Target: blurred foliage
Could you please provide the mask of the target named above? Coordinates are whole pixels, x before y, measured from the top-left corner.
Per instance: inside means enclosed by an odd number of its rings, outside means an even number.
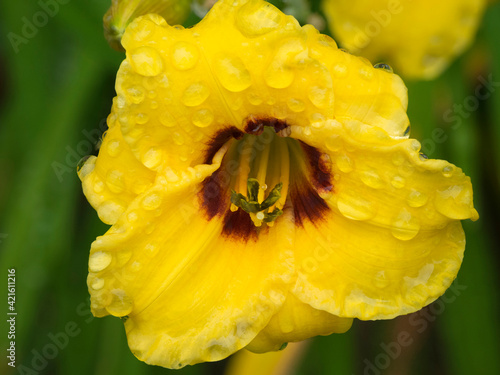
[[[2,317],[0,345],[2,355],[0,374],[124,374],[165,374],[173,371],[147,365],[135,359],[128,349],[122,322],[114,318],[94,319],[90,313],[86,283],[88,250],[93,239],[107,230],[83,196],[75,170],[79,159],[95,150],[114,96],[114,76],[123,56],[109,48],[102,34],[102,17],[110,5],[105,1],[51,1],[57,5],[46,18],[40,17],[40,2],[21,0],[0,3],[0,173],[0,259],[2,279],[7,284],[7,268],[16,268],[16,371],[6,365],[7,331],[6,319]],[[500,3],[495,3],[487,11],[475,45],[434,82],[408,82],[412,136],[422,141],[424,151],[432,158],[444,158],[460,166],[473,180],[476,206],[481,216],[477,223],[464,222],[468,242],[465,260],[454,287],[441,299],[419,313],[389,321],[356,322],[348,334],[314,338],[294,374],[439,374],[468,375],[473,373],[500,374],[500,322],[499,281],[500,251],[500,96],[498,92],[500,79]],[[320,12],[318,1],[279,0],[274,3],[305,21],[309,11]],[[226,365],[224,361],[179,369],[177,374],[222,374]],[[475,89],[491,79],[496,83],[486,99],[476,99]],[[10,43],[9,32],[25,36],[22,44]],[[185,25],[195,24],[199,19],[192,13]],[[6,301],[7,287],[1,287],[1,300]],[[385,370],[369,369],[374,365]]]

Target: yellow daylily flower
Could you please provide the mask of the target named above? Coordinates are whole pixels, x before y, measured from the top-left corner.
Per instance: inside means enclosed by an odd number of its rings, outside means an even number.
[[[205,361],[217,361],[245,347],[257,353],[280,349],[286,342],[348,331],[354,319],[386,319],[418,310],[442,295],[456,276],[462,259],[465,242],[460,220],[479,217],[473,207],[471,180],[458,168],[443,160],[426,160],[419,155],[420,142],[408,138],[407,91],[400,77],[338,49],[334,41],[308,25],[301,27],[295,19],[262,0],[220,0],[200,23],[189,29],[169,25],[159,15],[146,15],[131,22],[122,40],[127,53],[116,78],[116,96],[98,157],[90,157],[78,172],[86,197],[110,229],[91,245],[88,282],[93,315],[124,317],[129,346],[136,356],[147,363],[176,368]]]
[[[361,55],[373,61],[384,61],[394,66],[397,72],[409,78],[424,79],[434,79],[459,55],[470,45],[474,37],[488,0],[447,0],[443,1],[421,0],[323,0],[323,8],[333,33],[340,44],[353,53]]]
[[[186,20],[190,11],[191,0],[112,0],[112,4],[106,13],[103,18],[104,33],[105,37],[112,48],[119,51],[123,51],[121,40],[127,26],[136,18],[143,15],[151,13],[159,14],[171,25],[183,23]]]

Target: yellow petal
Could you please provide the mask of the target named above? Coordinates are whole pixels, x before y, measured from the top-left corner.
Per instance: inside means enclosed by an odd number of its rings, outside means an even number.
[[[170,24],[182,24],[186,19],[190,10],[190,0],[112,0],[112,4],[103,18],[104,30],[104,34],[111,47],[122,52],[121,39],[127,26],[136,18],[142,15],[153,13],[161,15]]]
[[[140,17],[129,26],[122,40],[127,56],[118,73],[116,87],[119,104],[114,110],[123,133],[135,156],[151,169],[156,170],[162,163],[178,170],[203,162],[204,148],[198,145],[206,145],[218,131],[233,125],[243,131],[249,118],[273,117],[298,126],[333,118],[352,118],[368,123],[375,123],[394,136],[401,136],[408,126],[406,88],[398,76],[373,67],[367,62],[337,49],[335,42],[310,26],[300,27],[295,19],[282,13],[272,5],[260,0],[244,0],[239,2],[219,1],[200,23],[189,29],[169,26],[164,20],[155,15]]]
[[[380,130],[352,121],[343,124],[332,120],[320,128],[312,128],[308,137],[291,132],[329,155],[331,172],[334,176],[332,193],[322,194],[330,209],[319,222],[304,222],[302,230],[296,230],[295,251],[299,277],[293,293],[301,300],[315,308],[327,311],[335,315],[363,319],[386,319],[415,311],[430,303],[444,293],[456,276],[463,257],[465,239],[459,219],[478,219],[478,214],[473,207],[471,180],[458,168],[443,160],[427,160],[419,155],[420,143],[412,139],[400,140],[390,138]]]
[[[132,155],[130,148],[121,135],[120,127],[116,125],[116,116],[111,114],[108,118],[109,129],[103,138],[98,158],[91,156],[77,173],[81,180],[85,196],[98,213],[100,219],[107,224],[114,224],[135,197],[151,186],[154,180],[155,175]]]
[[[396,1],[376,0],[323,0],[323,8],[338,41],[350,51],[368,58],[373,61],[384,61],[394,66],[397,72],[407,77],[432,79],[439,75],[451,62],[469,46],[474,37],[487,2],[486,0],[448,0],[440,1],[424,0],[416,1],[406,0]]]
[[[246,348],[256,353],[262,353],[280,350],[285,343],[304,340],[308,338],[320,335],[328,335],[334,333],[345,333],[352,325],[352,318],[340,318],[327,312],[315,309],[308,305],[298,300],[295,296],[290,294],[279,312],[273,316],[269,323]]]
[[[290,219],[276,224],[276,231],[261,236],[258,241],[250,239],[245,245],[236,237],[220,236],[225,222],[219,217],[209,220],[199,212],[197,195],[201,181],[220,166],[220,154],[212,165],[201,165],[176,183],[168,183],[160,176],[154,186],[133,201],[126,212],[108,232],[93,243],[90,256],[88,284],[91,295],[91,307],[95,316],[111,315],[128,317],[125,324],[130,348],[138,358],[148,363],[174,368],[205,361],[219,360],[246,346],[268,323],[271,318],[281,307],[291,280],[293,257],[290,241],[293,230]],[[261,240],[268,244],[263,248]]]

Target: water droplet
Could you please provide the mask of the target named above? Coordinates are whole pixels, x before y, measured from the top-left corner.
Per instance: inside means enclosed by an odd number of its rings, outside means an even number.
[[[332,91],[325,88],[324,87],[314,86],[309,89],[308,96],[309,100],[318,108],[324,108],[329,105],[333,98]]]
[[[163,111],[159,116],[160,123],[164,126],[168,127],[172,127],[176,126],[176,122],[173,116],[172,116],[170,112],[167,111]]]
[[[374,65],[374,68],[379,69],[386,71],[390,73],[393,73],[393,70],[391,66],[385,63],[378,63]]]
[[[411,125],[408,125],[403,134],[403,138],[409,138],[411,131]]]
[[[145,93],[143,88],[141,87],[131,87],[126,90],[126,98],[132,103],[137,104],[141,103],[144,99],[145,97]]]
[[[236,16],[236,26],[240,31],[243,34],[248,37],[256,37],[267,33],[279,27],[283,19],[284,15],[275,7],[269,4],[258,2],[248,2],[239,9]]]
[[[163,63],[162,59],[160,55],[156,50],[151,47],[147,46],[142,46],[132,51],[129,56],[130,63],[133,69],[139,74],[145,76],[155,76],[161,73],[163,69]]]
[[[400,189],[404,187],[405,185],[405,180],[403,177],[396,175],[396,177],[395,175],[391,181],[391,185],[395,188]]]
[[[203,83],[199,82],[191,85],[185,90],[182,97],[182,101],[185,105],[190,107],[197,106],[203,103],[208,97],[210,93],[209,88]]]
[[[223,87],[232,92],[240,92],[250,87],[252,80],[250,73],[241,59],[236,56],[220,56],[215,60],[214,65],[215,73],[220,82]]]
[[[424,206],[427,202],[428,201],[428,197],[426,193],[416,190],[411,190],[407,197],[407,202],[410,207],[414,207],[415,208]]]
[[[336,160],[336,162],[337,166],[341,172],[348,173],[352,171],[354,169],[353,162],[350,157],[344,154],[341,155],[340,154]]]
[[[135,119],[136,123],[142,125],[148,122],[149,120],[149,116],[147,114],[143,113],[138,113],[135,117]]]
[[[208,126],[213,122],[214,118],[213,112],[209,109],[203,109],[196,111],[193,115],[192,120],[193,124],[198,127],[203,128]]]
[[[427,155],[422,152],[419,153],[419,158],[421,161],[425,161],[429,159]]]
[[[289,87],[292,83],[294,79],[294,74],[293,70],[285,66],[279,62],[272,62],[266,70],[264,74],[264,78],[267,85],[272,88],[281,89]]]
[[[123,179],[123,174],[121,171],[117,170],[110,170],[107,174],[106,181],[106,185],[110,191],[116,194],[118,194],[124,191],[125,187],[125,185]]]
[[[147,210],[154,210],[158,208],[161,204],[162,201],[161,196],[156,193],[152,192],[154,193],[150,193],[143,198],[142,201],[142,207]]]
[[[292,98],[290,98],[287,102],[287,104],[291,111],[296,112],[301,112],[305,110],[305,106],[304,102],[298,99]]]
[[[106,252],[98,251],[90,255],[89,260],[89,271],[94,272],[98,272],[102,271],[107,268],[110,264],[112,260],[112,255]]]
[[[99,290],[103,288],[105,283],[104,279],[95,277],[95,279],[94,277],[90,283],[89,283],[91,288],[95,290]]]
[[[373,171],[365,171],[360,173],[360,177],[362,182],[369,187],[376,189],[380,189],[380,188],[384,187],[384,184],[378,173],[372,170]]]
[[[263,103],[263,98],[259,95],[255,93],[249,93],[247,97],[248,101],[253,105],[259,105]]]
[[[94,181],[94,183],[93,190],[97,193],[99,194],[103,192],[105,187],[104,182],[100,180],[96,177]]]
[[[359,195],[352,191],[345,191],[339,194],[337,204],[338,208],[342,215],[350,219],[357,220],[366,220],[370,219],[374,217],[377,211],[375,203],[373,201],[369,201],[363,198]]]
[[[83,157],[82,157],[77,164],[77,172],[81,172],[80,171],[85,164],[86,162],[92,155],[88,155]]]
[[[159,150],[155,147],[151,147],[147,152],[142,155],[142,161],[144,165],[148,168],[153,169],[157,167],[161,162],[162,160],[162,154],[160,150]]]
[[[435,198],[435,206],[438,212],[451,219],[460,220],[466,219],[474,215],[471,208],[472,204],[472,193],[470,188],[465,185],[453,185],[444,190],[438,191]]]
[[[374,278],[374,286],[380,289],[386,288],[390,283],[390,281],[388,277],[387,277],[385,273],[387,271],[383,270],[378,272],[377,273]]]
[[[111,291],[112,297],[111,303],[105,308],[109,313],[114,316],[121,317],[130,314],[133,308],[133,304],[132,300],[123,290],[119,289],[114,289]]]
[[[119,155],[122,149],[120,147],[120,141],[118,140],[112,140],[107,143],[106,150],[109,155],[113,157],[115,157]]]
[[[394,219],[392,223],[391,232],[394,237],[401,240],[405,241],[410,240],[415,237],[418,233],[420,229],[420,223],[417,217],[413,216],[407,209],[402,209],[398,215]]]
[[[454,166],[450,165],[446,166],[442,169],[443,176],[448,178],[452,176],[454,171]]]
[[[343,78],[347,76],[348,74],[348,70],[345,64],[336,64],[332,67],[333,75],[337,78]]]
[[[421,143],[418,141],[414,139],[415,140],[411,140],[410,145],[410,147],[413,151],[418,152],[421,148]]]
[[[199,53],[197,47],[189,43],[185,42],[179,42],[174,45],[173,50],[171,57],[173,66],[179,70],[187,70],[193,68],[199,59]]]
[[[337,152],[341,150],[343,147],[343,142],[342,138],[339,135],[335,134],[330,136],[325,140],[325,144],[328,149],[333,152]]]
[[[119,203],[112,201],[105,201],[98,207],[99,215],[103,220],[105,222],[114,222],[122,215],[125,210],[125,207]]]
[[[133,223],[137,221],[139,217],[137,213],[138,212],[132,211],[127,214],[127,218],[130,223]]]

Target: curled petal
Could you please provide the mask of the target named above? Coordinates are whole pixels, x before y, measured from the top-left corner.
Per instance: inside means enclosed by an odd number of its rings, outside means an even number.
[[[418,1],[404,0],[399,1],[373,0],[323,0],[323,8],[336,37],[342,45],[352,52],[366,57],[373,61],[385,61],[395,66],[396,70],[405,76],[415,78],[434,79],[449,65],[451,61],[465,50],[472,41],[487,3],[487,0],[471,0],[437,1],[425,0]]]

